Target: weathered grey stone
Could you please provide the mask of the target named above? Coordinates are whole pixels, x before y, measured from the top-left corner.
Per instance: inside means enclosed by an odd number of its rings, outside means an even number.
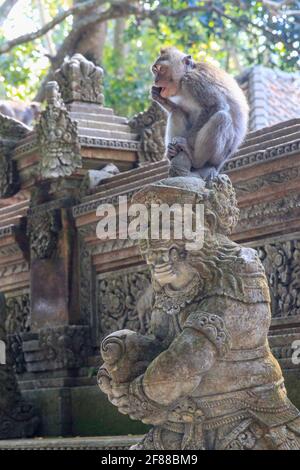
[[[57,82],[49,82],[46,87],[47,108],[42,113],[36,128],[40,150],[42,157],[40,164],[40,176],[43,178],[55,178],[69,176],[78,168],[82,167],[82,162],[76,122],[72,120],[60,95]]]
[[[161,160],[164,156],[165,152],[165,140],[164,138],[166,126],[166,114],[158,104],[154,102],[152,102],[149,108],[144,112],[138,114],[128,121],[128,123],[134,133],[135,132],[139,135],[141,143],[140,149],[138,153],[140,163],[143,164],[147,162],[152,162]]]
[[[103,75],[103,70],[80,54],[75,54],[73,57],[65,59],[60,69],[55,73],[55,77],[60,86],[63,98],[66,103],[76,101],[91,103],[104,104],[103,85],[102,87]]]
[[[0,197],[9,197],[16,193],[19,189],[19,177],[15,162],[12,159],[12,153],[19,140],[23,139],[30,131],[30,128],[15,119],[5,116],[0,113]]]
[[[151,268],[155,301],[151,316],[150,335],[140,335],[124,329],[111,334],[102,343],[103,366],[99,369],[98,384],[121,413],[127,414],[132,418],[154,426],[135,449],[167,450],[242,449],[252,450],[265,449],[283,450],[300,449],[300,411],[288,400],[280,366],[270,351],[267,336],[271,320],[270,295],[265,273],[256,251],[232,242],[228,237],[238,221],[238,211],[233,186],[227,176],[221,175],[206,184],[202,179],[187,177],[171,178],[147,186],[134,196],[133,201],[149,205],[157,201],[171,205],[175,203],[200,203],[204,205],[204,242],[202,248],[187,249],[186,240],[143,240],[141,248]]]
[[[11,358],[7,347],[5,364],[0,363],[0,439],[4,439],[24,437],[31,437],[36,431],[39,421],[36,410],[31,405],[22,398],[15,375]],[[6,315],[6,307],[4,294],[0,293],[0,344],[8,344],[5,327]]]

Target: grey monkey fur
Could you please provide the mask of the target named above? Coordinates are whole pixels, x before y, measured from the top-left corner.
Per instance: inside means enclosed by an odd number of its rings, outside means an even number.
[[[195,63],[192,58],[172,47],[164,49],[152,67],[156,85],[152,89],[152,97],[168,114],[166,137],[167,156],[171,161],[171,175],[188,175],[192,172],[194,176],[198,175],[204,178],[212,177],[219,173],[225,162],[237,149],[246,135],[249,109],[244,93],[233,78],[224,71],[208,63]]]

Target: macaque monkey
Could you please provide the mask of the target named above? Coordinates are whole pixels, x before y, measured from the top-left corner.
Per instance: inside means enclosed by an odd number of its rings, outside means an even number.
[[[170,172],[171,176],[194,174],[209,179],[218,174],[226,160],[235,152],[245,137],[248,121],[248,105],[243,92],[235,80],[224,71],[208,63],[197,63],[193,61],[192,57],[181,52],[174,47],[162,49],[159,57],[152,67],[155,84],[152,88],[152,99],[160,104],[163,109],[168,113],[166,136],[167,157],[171,160],[171,168]]]
[[[0,113],[13,118],[20,121],[29,126],[30,126],[33,121],[37,119],[39,115],[41,110],[40,103],[36,102],[33,102],[29,104],[24,102],[4,100],[0,100]]]

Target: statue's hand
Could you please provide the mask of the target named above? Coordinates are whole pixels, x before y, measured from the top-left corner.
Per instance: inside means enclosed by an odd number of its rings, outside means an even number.
[[[98,385],[102,392],[106,394],[107,395],[109,400],[111,401],[112,395],[113,397],[112,392],[113,382],[105,366],[106,365],[104,365],[100,367],[100,368],[97,375],[97,381]]]
[[[124,414],[129,414],[125,410],[128,406],[128,399],[129,383],[119,384],[115,383],[111,378],[104,365],[98,371],[97,379],[98,385],[102,392],[106,394],[108,398],[111,403],[119,408],[124,408],[124,410],[119,409],[120,412]]]
[[[161,407],[150,400],[142,393],[136,393],[136,382],[117,384],[111,380],[109,386],[108,398],[111,403],[118,408],[120,413],[129,415],[131,419],[139,420],[146,424],[159,425],[166,421],[168,414],[167,410]]]

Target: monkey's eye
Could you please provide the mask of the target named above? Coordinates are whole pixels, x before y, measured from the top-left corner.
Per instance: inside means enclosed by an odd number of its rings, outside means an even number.
[[[157,64],[152,67],[152,70],[154,74],[161,73],[159,74],[165,73],[166,70],[166,66],[159,64]]]

